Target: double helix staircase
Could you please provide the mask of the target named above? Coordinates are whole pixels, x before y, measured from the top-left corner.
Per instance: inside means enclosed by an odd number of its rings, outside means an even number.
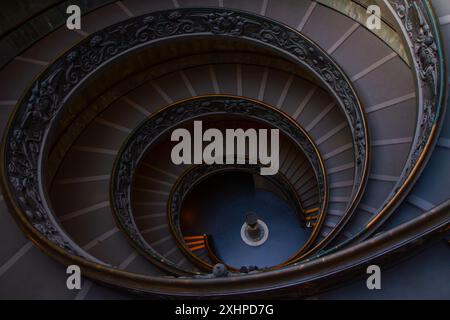
[[[375,1],[382,9],[382,30],[369,30],[365,23],[367,1],[342,1],[346,6],[323,0],[269,0],[237,1],[231,0],[115,1],[79,1],[83,11],[82,30],[68,30],[65,26],[64,1],[49,1],[1,29],[0,126],[2,133],[2,194],[0,198],[0,294],[1,298],[62,299],[132,299],[136,292],[152,297],[273,296],[333,298],[358,296],[363,290],[354,286],[341,286],[363,275],[368,264],[375,263],[391,266],[418,247],[424,250],[391,270],[414,270],[418,289],[430,282],[440,288],[424,296],[450,297],[448,262],[450,171],[450,125],[447,104],[450,27],[450,4],[444,0],[425,1]],[[158,117],[172,122],[167,114],[179,107],[195,111],[196,102],[246,103],[251,112],[236,115],[258,120],[283,131],[286,137],[280,148],[280,171],[301,205],[301,217],[312,234],[305,246],[289,259],[274,267],[249,274],[230,269],[228,283],[212,270],[215,263],[227,263],[214,255],[214,249],[206,234],[178,234],[172,222],[171,200],[192,165],[175,165],[170,158],[171,142],[148,142],[144,149],[132,149],[141,129],[148,136],[171,129],[156,121]],[[66,289],[66,265],[80,264],[84,277],[81,291]],[[384,297],[402,297],[401,282],[387,273],[393,287]],[[130,178],[123,206],[117,199],[121,191],[122,175]],[[202,115],[185,114],[179,123]],[[336,284],[342,287],[324,292]],[[9,10],[27,11],[10,6]]]

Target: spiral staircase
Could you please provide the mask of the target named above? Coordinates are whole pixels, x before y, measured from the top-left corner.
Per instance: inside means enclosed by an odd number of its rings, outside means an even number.
[[[4,6],[1,29],[0,126],[3,132],[1,165],[2,191],[0,198],[0,297],[18,299],[111,299],[197,297],[213,297],[390,298],[450,298],[449,245],[450,205],[450,117],[447,111],[450,32],[450,3],[446,0],[329,1],[325,0],[174,0],[72,1],[82,7],[82,30],[69,30],[65,27],[67,2],[52,0],[39,2],[19,1]],[[280,172],[271,179],[252,174],[259,167],[232,165],[175,165],[171,160],[170,132],[180,126],[190,127],[195,119],[213,127],[254,127],[280,130]],[[280,261],[252,266],[240,257],[249,253],[230,240],[245,221],[222,215],[200,215],[201,211],[224,208],[245,192],[247,187],[266,196],[257,198],[260,204],[270,197],[287,204],[293,214],[267,216],[269,227],[277,222],[288,231],[279,233],[278,248],[270,242],[278,233],[269,234],[266,253],[276,249],[286,254]],[[383,291],[369,291],[365,286],[366,268],[373,263],[383,267]],[[245,171],[246,176],[241,185],[229,178],[219,196],[206,186],[209,178]],[[66,266],[78,264],[83,272],[82,290],[67,290]],[[367,29],[367,7],[376,3],[381,9],[381,29]],[[190,207],[187,199],[199,193]]]

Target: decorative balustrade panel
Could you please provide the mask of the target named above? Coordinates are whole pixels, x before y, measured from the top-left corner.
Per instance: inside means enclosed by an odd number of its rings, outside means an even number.
[[[354,138],[354,147],[356,160],[355,171],[355,184],[353,198],[358,199],[362,192],[367,176],[368,158],[368,141],[367,126],[361,106],[349,80],[332,59],[314,43],[296,31],[274,21],[248,13],[231,11],[224,9],[195,9],[191,8],[158,12],[128,20],[99,31],[77,45],[48,68],[35,82],[32,88],[20,102],[9,126],[3,151],[3,182],[17,214],[23,217],[49,241],[69,252],[84,255],[84,252],[73,243],[59,226],[52,213],[48,203],[43,181],[45,165],[46,138],[58,121],[58,114],[64,111],[64,105],[76,92],[79,87],[86,82],[97,72],[119,57],[134,50],[142,49],[160,40],[190,36],[223,36],[261,43],[290,58],[309,70],[324,84],[337,99],[347,119]]]
[[[319,201],[321,205],[320,223],[326,211],[328,193],[327,178],[324,165],[318,150],[306,132],[294,122],[275,109],[245,99],[229,97],[212,96],[189,100],[171,106],[156,114],[144,122],[129,138],[118,155],[112,175],[112,201],[115,214],[125,232],[135,245],[145,252],[151,258],[166,262],[168,264],[173,264],[160,255],[144,240],[137,227],[133,218],[133,207],[131,199],[131,193],[133,177],[139,163],[146,153],[163,135],[167,134],[180,125],[187,122],[212,116],[238,116],[263,122],[278,129],[291,139],[296,146],[301,149],[314,171],[319,191]],[[184,193],[183,189],[172,195],[172,213],[177,215],[180,207],[173,204],[179,204]],[[186,188],[192,184],[186,182],[182,185]],[[206,171],[216,168],[205,166]],[[177,218],[169,217],[173,221]]]

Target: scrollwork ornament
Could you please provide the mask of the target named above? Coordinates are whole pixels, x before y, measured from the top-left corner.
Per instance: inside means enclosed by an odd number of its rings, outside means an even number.
[[[304,153],[314,171],[319,191],[319,203],[325,203],[327,190],[325,173],[321,164],[320,156],[310,140],[301,130],[282,114],[254,102],[239,98],[212,96],[195,99],[177,104],[167,108],[150,118],[137,129],[130,137],[118,156],[112,178],[112,194],[114,213],[126,233],[137,246],[152,257],[171,264],[146,243],[142,237],[133,219],[133,209],[130,201],[133,176],[142,157],[162,136],[183,123],[205,117],[221,115],[237,115],[264,122],[280,130],[292,140]],[[182,200],[192,185],[203,176],[208,173],[222,169],[223,165],[201,166],[199,170],[194,170],[173,195],[170,214],[175,215],[170,219],[177,221]],[[249,166],[249,170],[260,167]]]
[[[422,103],[419,107],[419,114],[421,118],[419,119],[414,141],[408,162],[397,184],[396,191],[404,184],[416,166],[432,136],[432,127],[438,120],[441,96],[439,92],[441,72],[442,67],[439,63],[438,53],[439,49],[427,9],[422,1],[396,0],[388,0],[407,32],[408,39],[411,44],[411,48],[413,56],[413,63],[415,63],[422,97]]]
[[[126,52],[147,46],[156,41],[173,37],[188,36],[220,35],[258,42],[268,45],[295,58],[297,62],[315,72],[337,98],[348,120],[350,129],[354,137],[355,153],[357,159],[356,172],[356,185],[360,184],[366,171],[368,138],[366,134],[367,128],[363,115],[362,109],[349,81],[335,63],[311,41],[300,34],[276,22],[253,14],[222,9],[197,9],[192,8],[157,12],[127,20],[99,31],[82,41],[49,67],[39,78],[21,102],[8,130],[5,153],[5,167],[7,185],[13,195],[13,201],[40,232],[51,235],[48,239],[62,247],[70,247],[68,236],[61,231],[50,217],[51,212],[41,188],[43,169],[39,164],[46,142],[43,137],[54,128],[59,112],[64,112],[64,106],[77,87],[84,83],[103,67]],[[127,206],[129,201],[124,194],[120,194],[120,207]],[[130,151],[130,157],[139,152],[140,144],[136,144],[136,148]],[[198,112],[210,106],[206,104],[199,107]],[[150,136],[156,128],[146,128]],[[365,130],[360,130],[357,138],[355,130],[359,127]],[[248,111],[244,108],[239,111],[244,115]],[[171,119],[159,118],[162,123]],[[145,141],[149,138],[139,137]],[[79,250],[72,247],[73,252]]]

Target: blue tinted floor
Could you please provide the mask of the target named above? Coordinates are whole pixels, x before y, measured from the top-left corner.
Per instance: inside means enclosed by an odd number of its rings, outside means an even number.
[[[284,262],[302,246],[309,236],[309,230],[301,227],[298,215],[293,208],[281,197],[269,191],[261,189],[255,189],[252,175],[245,173],[227,173],[214,176],[199,184],[184,202],[182,216],[182,228],[184,236],[206,234],[213,237],[216,255],[226,263],[231,266],[238,268],[242,266],[248,266],[269,267]],[[242,241],[240,233],[247,212],[254,211],[269,227],[269,238],[264,244],[258,247],[249,246]]]

